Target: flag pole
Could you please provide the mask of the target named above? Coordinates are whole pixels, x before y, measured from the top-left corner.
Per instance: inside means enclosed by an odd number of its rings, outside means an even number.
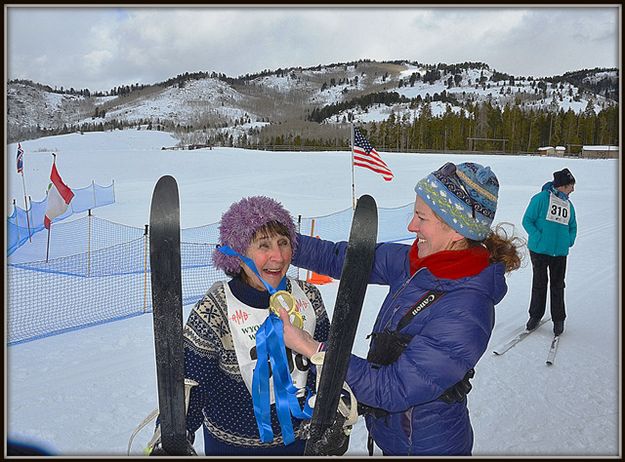
[[[350,138],[351,158],[351,162],[352,184],[352,204],[354,211],[356,207],[355,184],[354,161],[354,130],[353,123],[350,123]]]
[[[46,258],[45,262],[48,263],[49,255],[50,238],[51,228],[51,224],[53,223],[50,223],[50,228],[48,228],[47,243],[46,254]]]
[[[19,220],[18,211],[15,198],[13,198],[13,204],[15,212],[15,221],[17,233],[17,238],[19,242],[20,237],[19,228]]]
[[[27,196],[25,184],[24,165],[24,151],[21,146],[21,143],[18,143],[17,148],[17,173],[20,174],[21,172],[22,179],[24,198],[24,208],[27,220],[28,233],[29,241],[32,242],[31,237],[31,232],[29,214]],[[16,214],[18,213],[16,207]]]
[[[46,264],[48,261],[49,254],[50,236],[52,224],[52,220],[50,220],[50,226],[48,229],[47,243],[46,254]],[[53,166],[54,166],[56,159],[56,154],[54,153],[52,153],[53,157]],[[49,196],[48,199],[49,201]]]

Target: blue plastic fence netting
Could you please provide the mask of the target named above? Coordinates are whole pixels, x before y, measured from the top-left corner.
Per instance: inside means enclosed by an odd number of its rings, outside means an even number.
[[[36,233],[44,228],[44,219],[47,208],[47,197],[40,201],[30,201],[30,206],[28,211],[14,204],[14,211],[7,219],[7,255],[10,255],[21,246],[25,244]],[[72,189],[74,196],[66,211],[54,220],[55,223],[65,219],[76,213],[87,211],[99,207],[115,203],[114,183],[108,186],[100,186],[93,182],[89,187]]]
[[[146,226],[142,228],[133,227],[90,215],[57,223],[51,237],[49,258],[46,262],[46,241],[44,233],[21,247],[8,258],[7,272],[8,300],[7,321],[8,344],[13,345],[69,331],[151,312],[151,282],[149,256],[149,233]],[[219,222],[208,225],[181,230],[181,253],[183,305],[195,303],[215,282],[229,278],[212,264],[212,254],[218,242]],[[350,208],[325,216],[300,219],[299,224],[300,233],[308,235],[318,235],[322,238],[335,241],[347,240],[354,211]],[[413,237],[406,227],[412,215],[412,204],[396,208],[379,208],[378,242],[406,240]],[[296,278],[300,275],[297,268],[291,266],[287,275]]]

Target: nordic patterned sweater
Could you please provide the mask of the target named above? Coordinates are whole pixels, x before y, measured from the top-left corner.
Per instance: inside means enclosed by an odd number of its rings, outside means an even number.
[[[192,309],[184,329],[185,377],[195,380],[200,384],[192,389],[187,417],[187,429],[192,436],[203,424],[205,455],[303,455],[305,441],[300,438],[302,420],[292,418],[296,441],[288,446],[284,446],[275,408],[275,404],[271,405],[271,418],[274,440],[270,443],[261,442],[253,408],[252,397],[241,376],[228,319],[228,313],[224,283],[217,281]],[[319,290],[314,286],[303,281],[296,281],[312,304],[317,319],[314,334],[316,341],[328,341],[329,321]],[[269,293],[251,288],[238,277],[227,282],[231,292],[238,300],[252,308],[267,310],[269,303]],[[307,382],[309,389],[314,390],[314,374],[309,372]],[[287,279],[287,291],[291,293],[291,281]],[[300,398],[300,405],[304,404],[304,398]]]

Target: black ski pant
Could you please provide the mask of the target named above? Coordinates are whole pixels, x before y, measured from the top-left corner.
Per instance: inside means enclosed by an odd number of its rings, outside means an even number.
[[[530,251],[533,273],[531,298],[529,312],[530,317],[541,319],[545,312],[547,292],[548,286],[550,293],[550,302],[551,316],[553,322],[564,321],[566,317],[565,309],[564,296],[566,264],[567,256],[551,256]]]

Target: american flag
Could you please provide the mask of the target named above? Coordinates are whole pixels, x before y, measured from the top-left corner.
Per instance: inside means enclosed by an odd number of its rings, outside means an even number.
[[[24,152],[21,146],[21,143],[18,143],[17,154],[16,163],[17,161],[17,173],[23,173],[23,156]]]
[[[366,168],[382,175],[385,181],[391,181],[394,176],[391,170],[385,162],[381,158],[377,151],[371,145],[367,139],[361,134],[357,128],[354,128],[353,164],[353,165]]]

